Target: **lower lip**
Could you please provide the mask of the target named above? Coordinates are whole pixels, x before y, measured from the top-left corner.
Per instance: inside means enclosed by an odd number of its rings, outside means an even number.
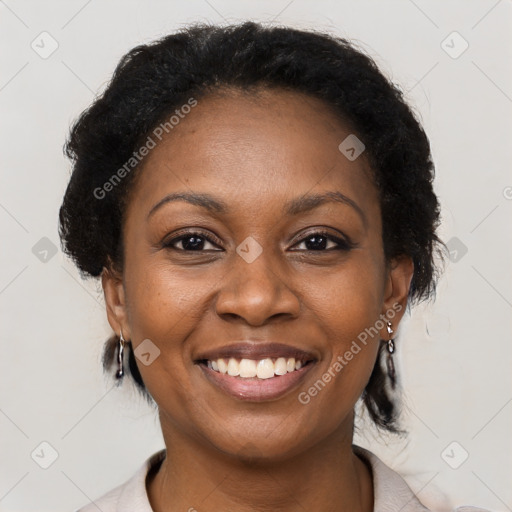
[[[201,369],[208,380],[229,395],[241,400],[257,402],[275,400],[285,395],[297,387],[309,372],[315,363],[312,361],[299,369],[280,376],[276,376],[266,379],[236,377],[221,373],[209,368],[203,364],[198,365]]]

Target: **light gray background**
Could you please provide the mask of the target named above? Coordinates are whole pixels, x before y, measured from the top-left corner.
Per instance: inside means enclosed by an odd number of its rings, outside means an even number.
[[[149,41],[193,21],[230,22],[252,19],[328,31],[356,40],[378,61],[384,72],[401,86],[420,115],[432,144],[437,171],[436,188],[443,206],[442,238],[454,249],[434,303],[417,308],[400,328],[400,365],[406,389],[403,424],[411,431],[407,440],[395,440],[368,430],[355,441],[372,450],[403,475],[423,502],[442,511],[461,504],[480,505],[496,511],[512,510],[512,445],[511,243],[512,177],[510,173],[512,121],[512,30],[510,1],[362,1],[292,0],[245,2],[231,0],[153,1],[0,1],[1,73],[0,77],[1,147],[0,223],[2,236],[0,287],[1,339],[0,454],[0,511],[71,511],[129,478],[147,456],[163,446],[156,415],[131,390],[114,388],[102,375],[99,360],[103,341],[110,335],[100,284],[81,281],[73,265],[60,253],[43,253],[52,244],[59,248],[56,218],[71,168],[61,152],[69,124],[104,87],[121,55],[137,44]],[[44,60],[30,45],[48,52],[52,41],[42,33],[46,30],[59,45],[56,51]],[[39,443],[46,441],[59,455],[49,469],[42,469],[31,456],[41,464],[51,462],[51,449]],[[470,47],[455,59],[465,43],[451,32],[457,31]]]

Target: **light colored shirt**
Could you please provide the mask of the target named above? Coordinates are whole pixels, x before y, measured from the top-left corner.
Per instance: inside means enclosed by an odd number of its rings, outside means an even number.
[[[367,463],[372,473],[374,492],[374,512],[429,512],[427,508],[423,506],[402,477],[381,461],[376,455],[365,449],[354,445],[353,447],[354,453]],[[95,501],[81,508],[77,512],[125,512],[154,512],[149,501],[146,488],[146,479],[148,472],[162,461],[165,457],[165,448],[149,457],[131,478],[123,484],[113,489]],[[482,508],[464,506],[456,508],[454,512],[488,512]]]

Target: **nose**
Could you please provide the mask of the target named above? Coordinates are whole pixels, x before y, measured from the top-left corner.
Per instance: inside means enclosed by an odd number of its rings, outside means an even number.
[[[226,275],[224,283],[217,297],[216,306],[216,311],[218,315],[227,319],[242,319],[248,324],[259,327],[275,318],[296,318],[300,310],[300,301],[298,297],[291,289],[285,277],[279,274],[275,265],[273,269],[270,259],[265,256],[265,251],[256,259],[249,264],[237,254],[233,256],[235,261]]]

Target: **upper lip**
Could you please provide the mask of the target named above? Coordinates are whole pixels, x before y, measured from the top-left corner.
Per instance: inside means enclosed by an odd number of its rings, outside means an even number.
[[[204,360],[216,360],[220,358],[229,359],[229,358],[261,360],[267,358],[276,358],[280,357],[291,358],[304,362],[315,360],[316,356],[311,352],[297,347],[275,342],[268,343],[258,342],[240,342],[202,352],[195,359],[196,362]]]

